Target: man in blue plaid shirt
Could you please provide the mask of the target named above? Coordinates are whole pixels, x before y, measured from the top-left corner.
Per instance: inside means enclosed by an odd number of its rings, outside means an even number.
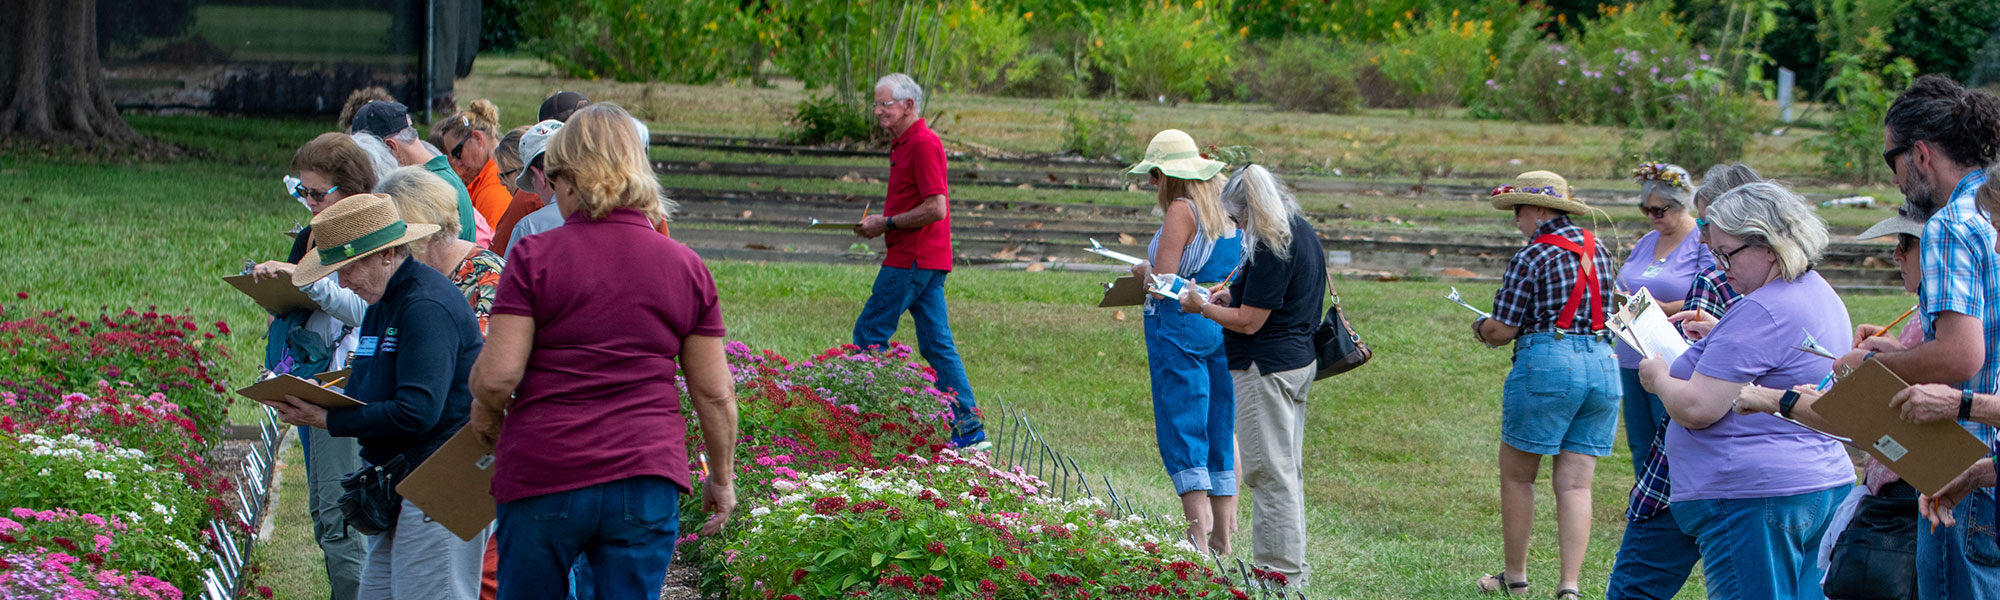
[[[1885,120],[1886,160],[1905,199],[1904,213],[1926,222],[1920,248],[1924,282],[1918,297],[1926,341],[1904,351],[1879,353],[1856,350],[1836,361],[1835,373],[1843,373],[1873,357],[1908,382],[1951,385],[1966,408],[1973,393],[1990,394],[2000,390],[2000,256],[1995,253],[1996,229],[1975,204],[1974,191],[1987,180],[1983,167],[1994,163],[2000,151],[2000,98],[1966,89],[1946,77],[1927,74],[1894,101]],[[1961,526],[1939,529],[1919,526],[1917,566],[1920,599],[2000,599],[2000,545],[1991,526],[1995,512],[1992,487],[1970,492],[1951,514]],[[1961,425],[1992,446],[1995,428],[1967,420],[1961,408]],[[1885,332],[1881,326],[1861,325],[1854,339],[1858,341]]]

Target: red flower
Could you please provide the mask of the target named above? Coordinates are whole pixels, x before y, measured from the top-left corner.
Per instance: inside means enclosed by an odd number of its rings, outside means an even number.
[[[927,551],[938,555],[942,555],[946,554],[946,546],[941,542],[934,541],[926,546]]]
[[[798,584],[810,573],[804,569],[796,569],[791,575],[791,582],[794,584]]]
[[[1008,563],[1004,558],[996,556],[989,559],[988,563],[991,568],[998,569],[1005,569]]]
[[[231,331],[226,322],[219,320],[214,323],[219,332],[226,335],[230,333]]]
[[[1036,586],[1040,584],[1040,581],[1033,575],[1025,571],[1021,571],[1016,574],[1018,580],[1031,586]]]
[[[15,295],[20,299],[24,299],[24,300],[29,298],[29,294],[24,291],[20,291]]]
[[[274,597],[273,589],[267,586],[260,585],[256,587],[257,594],[263,598],[269,599]]]
[[[980,590],[991,593],[997,591],[998,587],[996,583],[989,579],[981,579],[978,585]]]
[[[796,594],[786,594],[779,597],[779,600],[802,600],[802,598]]]

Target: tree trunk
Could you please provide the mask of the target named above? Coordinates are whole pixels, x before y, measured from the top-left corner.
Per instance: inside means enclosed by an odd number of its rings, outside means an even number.
[[[96,0],[0,0],[0,30],[8,31],[0,45],[0,107],[0,142],[53,142],[87,147],[144,143],[144,139],[122,121],[104,87],[102,65],[96,47]]]

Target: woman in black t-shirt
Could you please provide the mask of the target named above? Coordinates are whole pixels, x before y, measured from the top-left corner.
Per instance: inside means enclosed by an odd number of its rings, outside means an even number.
[[[1275,176],[1255,164],[1242,168],[1223,188],[1221,202],[1243,231],[1245,263],[1233,286],[1210,289],[1208,299],[1189,291],[1181,297],[1183,309],[1218,322],[1224,329],[1224,346],[1237,400],[1236,429],[1241,460],[1238,466],[1240,485],[1252,489],[1252,549],[1257,567],[1280,574],[1290,586],[1304,587],[1311,570],[1304,558],[1306,539],[1303,517],[1302,452],[1305,418],[1303,409],[1316,369],[1316,352],[1311,338],[1321,319],[1327,283],[1323,251],[1316,232],[1301,215],[1298,204]]]

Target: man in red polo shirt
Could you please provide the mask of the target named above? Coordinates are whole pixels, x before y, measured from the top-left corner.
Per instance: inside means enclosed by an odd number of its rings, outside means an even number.
[[[909,76],[898,73],[882,77],[876,84],[873,111],[880,125],[892,133],[891,165],[883,213],[866,217],[854,230],[862,238],[886,237],[887,251],[870,296],[854,326],[854,344],[861,347],[887,347],[905,310],[913,316],[919,351],[936,373],[936,388],[955,395],[952,445],[959,447],[982,447],[987,445],[982,422],[976,412],[976,402],[950,330],[943,287],[953,265],[945,155],[941,142],[920,117],[923,91]]]

